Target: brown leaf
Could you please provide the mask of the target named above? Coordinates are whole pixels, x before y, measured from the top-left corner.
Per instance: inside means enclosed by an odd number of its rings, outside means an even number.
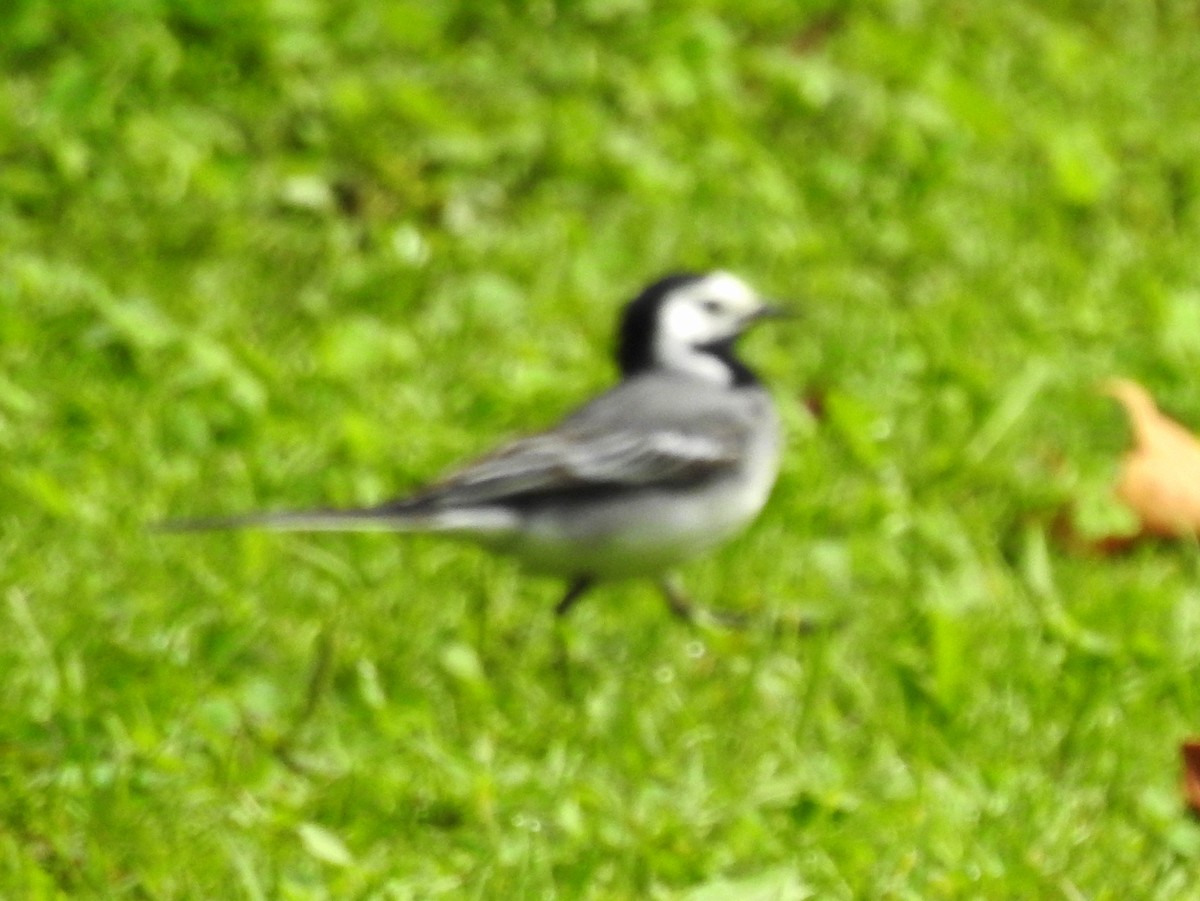
[[[828,392],[822,386],[813,386],[808,388],[802,396],[801,401],[813,418],[819,422],[825,420],[827,413],[827,400]]]
[[[793,48],[797,53],[804,54],[813,52],[821,48],[832,35],[844,24],[845,14],[837,10],[817,16],[805,25],[792,41]]]
[[[1185,741],[1181,745],[1181,752],[1184,773],[1183,788],[1185,799],[1193,813],[1200,815],[1200,739],[1193,738]]]
[[[1049,522],[1049,535],[1058,544],[1068,551],[1079,554],[1094,554],[1106,557],[1116,556],[1128,553],[1148,538],[1153,538],[1140,530],[1132,534],[1116,534],[1099,537],[1092,537],[1083,533],[1077,525],[1073,505],[1068,503],[1054,510]]]
[[[1160,412],[1150,394],[1135,382],[1125,379],[1115,379],[1105,384],[1105,391],[1122,405],[1129,417],[1134,439],[1134,447],[1123,459],[1116,487],[1117,497],[1137,515],[1144,534],[1162,537],[1179,537],[1200,534],[1200,441],[1185,428]]]

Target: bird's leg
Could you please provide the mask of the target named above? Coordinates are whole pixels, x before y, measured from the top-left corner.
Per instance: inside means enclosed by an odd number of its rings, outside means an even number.
[[[559,616],[554,620],[555,650],[555,668],[558,674],[564,698],[570,701],[575,699],[575,688],[570,666],[570,650],[563,617]]]
[[[316,714],[322,698],[329,689],[336,653],[335,628],[333,623],[328,623],[317,636],[314,659],[310,667],[303,703],[282,735],[272,736],[258,725],[254,717],[247,711],[242,712],[243,727],[252,738],[267,747],[283,765],[295,772],[306,775],[316,775],[326,768],[305,760],[303,754],[297,753],[297,746],[303,737],[302,733]]]
[[[689,623],[695,621],[696,609],[684,591],[677,578],[673,576],[665,576],[659,581],[658,585],[671,612],[677,617]]]
[[[594,584],[595,578],[588,576],[578,576],[570,583],[564,595],[555,608],[555,628],[557,652],[557,666],[565,695],[569,700],[575,696],[573,679],[571,675],[569,650],[563,628],[564,617]]]
[[[657,583],[673,615],[689,623],[695,623],[701,615],[719,625],[729,628],[744,628],[747,624],[747,619],[744,615],[728,611],[713,611],[696,607],[687,596],[677,578],[673,576],[665,576]]]
[[[579,576],[570,583],[565,594],[555,607],[555,613],[558,618],[567,614],[590,588],[595,584],[595,579],[590,576]]]

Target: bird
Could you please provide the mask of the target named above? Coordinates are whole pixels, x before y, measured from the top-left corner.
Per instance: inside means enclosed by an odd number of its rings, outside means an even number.
[[[781,454],[781,429],[772,398],[757,376],[734,352],[737,340],[756,323],[792,312],[761,297],[746,281],[726,271],[675,272],[653,281],[625,305],[618,324],[615,353],[620,380],[551,427],[511,441],[403,497],[373,506],[251,513],[215,518],[167,521],[161,529],[172,532],[253,528],[281,531],[375,531],[436,533],[470,540],[490,550],[516,558],[529,571],[563,577],[566,589],[554,609],[561,618],[598,583],[637,578],[654,579],[673,615],[693,621],[699,613],[679,583],[675,567],[741,533],[762,510],[777,478]]]

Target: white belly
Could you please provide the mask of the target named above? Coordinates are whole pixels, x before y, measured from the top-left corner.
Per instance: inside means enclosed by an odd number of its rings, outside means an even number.
[[[590,575],[602,578],[618,578],[659,573],[734,536],[750,523],[762,509],[776,479],[779,453],[777,428],[765,429],[760,441],[748,451],[745,465],[725,476],[691,488],[649,491],[641,496],[623,492],[607,500],[592,498],[586,506],[554,505],[527,516],[518,532],[495,543],[497,549],[513,554],[531,569],[568,575]]]

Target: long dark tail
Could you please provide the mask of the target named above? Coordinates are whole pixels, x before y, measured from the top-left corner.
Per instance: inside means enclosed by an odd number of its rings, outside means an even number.
[[[331,508],[302,511],[255,512],[238,515],[168,520],[152,525],[152,531],[159,533],[180,533],[223,530],[254,529],[307,532],[320,531],[418,531],[437,528],[437,512],[416,504],[393,503],[377,507],[338,509]]]
[[[225,530],[250,529],[303,532],[333,531],[348,532],[452,532],[481,534],[505,531],[513,526],[513,515],[501,509],[491,508],[442,508],[418,498],[395,501],[375,507],[297,511],[261,512],[206,518],[168,520],[152,526],[152,531],[159,533],[182,533]]]

